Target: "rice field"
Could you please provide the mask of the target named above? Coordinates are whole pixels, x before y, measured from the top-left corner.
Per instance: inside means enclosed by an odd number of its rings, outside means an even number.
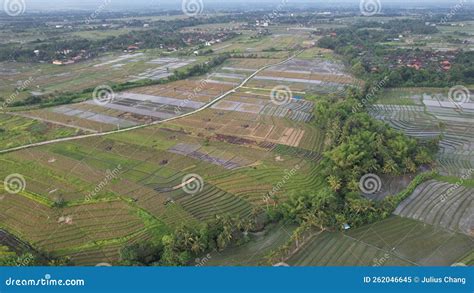
[[[144,53],[124,54],[112,53],[99,58],[89,60],[66,66],[61,66],[50,64],[23,64],[4,62],[0,66],[0,75],[2,82],[0,86],[0,97],[9,97],[15,93],[17,87],[26,88],[17,95],[14,95],[15,101],[24,99],[31,95],[44,96],[50,94],[55,95],[66,92],[79,92],[85,89],[94,88],[100,85],[120,83],[145,79],[157,80],[169,76],[176,70],[197,62],[198,58],[162,57],[160,52],[153,50],[148,50]]]
[[[474,104],[473,100],[456,103],[448,99],[448,89],[422,89],[417,90],[405,89],[399,90],[397,103],[397,93],[394,89],[388,92],[389,103],[384,103],[385,98],[379,99],[375,104],[370,106],[369,112],[376,118],[386,122],[393,127],[404,132],[410,136],[422,139],[442,137],[439,144],[440,150],[437,156],[437,168],[442,175],[461,177],[474,168],[473,154],[474,148],[474,138],[473,134],[474,122]],[[414,103],[406,103],[407,99]]]
[[[289,190],[310,190],[323,182],[317,178],[318,170],[317,161],[321,156],[318,152],[275,144],[244,144],[208,138],[186,128],[166,124],[100,138],[90,138],[50,145],[2,155],[0,175],[3,179],[14,172],[22,175],[26,183],[25,192],[11,197],[7,193],[1,204],[7,205],[4,209],[9,211],[2,222],[3,227],[31,244],[39,250],[45,250],[55,256],[70,255],[75,263],[89,265],[101,262],[115,262],[118,258],[118,249],[124,244],[168,231],[184,223],[191,225],[211,220],[218,214],[239,215],[243,218],[250,216],[255,207],[266,205],[265,196],[286,175],[285,171],[300,165],[300,172],[277,193],[283,201]],[[198,174],[202,179],[202,189],[195,194],[188,194],[182,187],[183,178],[189,174]],[[30,205],[35,206],[36,224],[42,227],[34,233],[29,231],[34,227],[27,224],[14,224],[19,220],[12,215],[22,217],[31,210]],[[148,228],[138,210],[143,211],[161,224],[159,228]],[[95,233],[72,236],[77,223],[87,225]],[[120,220],[112,224],[105,219],[115,212]],[[63,202],[67,205],[63,208],[50,208]],[[58,240],[58,244],[48,239],[43,239],[47,235]],[[105,227],[114,227],[105,234]],[[57,228],[57,224],[63,224],[64,228]],[[305,158],[313,158],[313,163]]]
[[[119,249],[129,243],[159,238],[183,224],[195,225],[213,220],[217,214],[248,217],[258,208],[268,205],[268,194],[272,191],[279,200],[284,201],[290,194],[310,192],[322,186],[324,178],[320,177],[324,132],[312,125],[314,102],[306,100],[303,92],[294,91],[294,96],[280,104],[272,100],[271,82],[259,80],[263,87],[246,86],[230,94],[207,109],[185,117],[161,124],[105,136],[84,138],[41,146],[0,155],[0,178],[7,178],[11,173],[19,174],[24,180],[24,189],[18,194],[2,193],[0,227],[32,245],[36,249],[58,257],[69,256],[76,265],[93,265],[104,262],[115,264],[119,260]],[[27,123],[42,123],[70,131],[64,136],[116,130],[163,120],[199,109],[232,88],[261,66],[279,61],[278,56],[274,59],[243,58],[231,59],[209,76],[132,89],[117,93],[109,103],[101,104],[90,101],[22,112],[14,119],[22,119]],[[258,264],[268,252],[287,240],[290,233],[279,230],[264,236],[254,235],[253,242],[246,248],[223,252],[221,257],[215,256],[216,265],[225,259],[236,264],[237,255],[247,255],[248,259],[240,264]],[[147,59],[143,55],[108,57],[95,64],[96,68],[120,68],[120,63],[147,62],[151,65],[163,68],[181,65],[182,61],[172,58]],[[326,61],[319,68],[321,76],[329,72],[336,75],[344,69]],[[143,76],[139,74],[134,77],[160,78],[164,71],[147,71]],[[257,246],[263,248],[254,260],[248,253]],[[310,66],[315,66],[323,61],[318,60],[300,61]],[[295,175],[287,178],[288,171],[295,169]],[[33,217],[26,217],[31,210],[35,211]],[[46,133],[43,140],[53,136]],[[290,78],[306,78],[298,75]],[[345,76],[345,83],[351,81]]]
[[[399,216],[414,219],[429,224],[465,234],[470,236],[474,236],[474,189],[432,180],[424,183],[417,187],[413,194],[405,200],[399,205],[394,213]]]
[[[0,112],[0,149],[6,149],[22,145],[46,140],[50,139],[90,133],[88,130],[75,128],[69,126],[64,124],[64,125],[53,123],[43,120],[36,120],[18,115],[4,114]]]
[[[192,265],[198,265],[201,263],[206,266],[257,266],[264,263],[266,255],[286,242],[290,237],[295,228],[294,226],[282,225],[278,225],[263,232],[255,233],[249,235],[249,242],[241,246],[226,249],[225,251],[219,252],[214,252],[205,257],[206,261],[198,258]]]
[[[453,264],[474,248],[474,244],[471,238],[465,235],[447,230],[438,228],[413,220],[394,216],[385,220],[345,233],[333,233],[329,232],[317,233],[299,250],[287,260],[287,264],[294,266],[449,266]]]

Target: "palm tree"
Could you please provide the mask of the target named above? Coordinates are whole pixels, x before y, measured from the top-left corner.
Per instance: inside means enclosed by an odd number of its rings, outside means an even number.
[[[406,173],[415,173],[417,170],[416,164],[409,158],[405,158],[403,161],[403,165],[404,163]]]
[[[197,237],[197,236],[193,238],[192,237],[191,251],[196,254],[203,252],[206,248],[206,246],[204,242],[202,241],[201,237]]]
[[[390,160],[386,161],[383,167],[383,173],[388,174],[398,174],[398,167],[395,161],[391,159],[388,159]]]
[[[335,192],[336,192],[341,189],[342,186],[341,181],[339,178],[333,175],[331,175],[330,177],[329,175],[328,182],[329,184],[331,189]]]

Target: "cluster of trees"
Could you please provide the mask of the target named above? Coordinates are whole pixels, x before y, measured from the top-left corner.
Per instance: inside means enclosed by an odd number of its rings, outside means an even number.
[[[71,263],[69,258],[58,258],[50,257],[46,255],[34,254],[30,252],[26,252],[19,254],[1,251],[0,258],[0,266],[13,266],[17,267],[30,266],[63,266],[70,265]],[[4,249],[1,245],[0,248]]]
[[[183,70],[179,70],[175,71],[173,75],[167,79],[170,81],[181,80],[190,77],[203,75],[210,72],[214,68],[221,65],[228,59],[231,57],[229,53],[225,53],[214,57],[208,61],[198,64],[192,66],[188,68]]]
[[[354,227],[382,219],[390,215],[398,203],[410,193],[404,193],[402,197],[398,196],[391,196],[382,201],[372,201],[363,197],[359,188],[359,182],[363,175],[371,173],[380,174],[387,174],[395,176],[408,173],[416,173],[421,165],[431,164],[437,147],[437,141],[417,141],[373,118],[364,111],[354,111],[365,96],[352,88],[344,99],[334,97],[320,98],[315,114],[317,126],[327,130],[324,156],[322,162],[323,174],[327,180],[324,186],[310,192],[290,194],[289,200],[275,207],[271,207],[268,212],[272,219],[295,222],[306,227],[314,227],[320,230],[335,230],[342,229],[343,225],[347,223]],[[421,175],[422,179],[415,180],[412,188],[416,187],[425,177]]]
[[[191,40],[197,44],[203,39],[210,39],[214,38],[227,39],[237,36],[234,32],[213,33],[203,32],[198,35],[194,32],[181,32],[180,28],[225,21],[222,16],[210,18],[189,18],[154,22],[152,28],[148,30],[135,30],[128,33],[95,40],[97,39],[76,38],[72,39],[56,37],[49,38],[44,40],[38,39],[29,43],[23,44],[9,43],[0,45],[0,61],[5,61],[14,60],[20,62],[32,62],[45,61],[49,62],[56,59],[64,59],[67,57],[62,54],[57,52],[67,49],[71,51],[70,56],[74,56],[85,50],[89,58],[96,56],[103,52],[118,50],[122,50],[135,43],[139,43],[141,48],[158,48],[161,46],[179,48],[186,47],[187,45],[184,40]],[[33,50],[39,50],[39,55],[34,54]],[[39,29],[46,30],[48,28],[40,26]]]
[[[120,254],[121,260],[121,264],[126,265],[149,266],[157,265],[166,266],[180,266],[187,265],[193,259],[209,251],[219,251],[224,249],[230,245],[247,240],[247,235],[255,226],[255,220],[248,218],[233,217],[226,215],[224,216],[217,216],[212,222],[203,224],[198,227],[192,227],[184,225],[176,230],[171,234],[163,236],[162,240],[155,242],[143,242],[130,245],[123,248]]]
[[[141,48],[159,48],[160,46],[178,48],[182,48],[187,46],[184,40],[189,39],[193,39],[197,45],[199,41],[194,33],[186,33],[156,29],[142,31],[135,31],[130,33],[98,40],[84,39],[74,39],[70,40],[54,39],[36,44],[33,43],[19,46],[8,44],[0,46],[0,61],[7,61],[14,60],[20,62],[34,62],[43,61],[50,62],[57,59],[62,60],[79,54],[84,49],[87,53],[87,57],[90,58],[97,56],[103,52],[116,51],[120,51],[135,43],[139,43]],[[60,52],[66,49],[71,50],[67,56]],[[235,37],[235,33],[227,33],[226,38]],[[39,54],[35,54],[32,50],[39,50]],[[204,37],[213,38],[213,34]]]
[[[359,189],[358,182],[363,174],[374,173],[381,173],[395,176],[408,173],[415,173],[420,165],[429,164],[433,161],[433,155],[439,141],[430,141],[423,144],[419,141],[408,137],[404,134],[375,119],[364,111],[355,111],[360,104],[359,97],[354,90],[349,90],[348,97],[343,100],[331,100],[331,98],[322,99],[316,110],[316,115],[319,125],[327,129],[324,158],[323,162],[328,178],[329,187],[335,192],[342,194],[358,193]]]
[[[363,21],[356,23],[353,27],[357,29],[374,28],[381,28],[385,30],[385,32],[389,34],[389,36],[397,36],[404,33],[409,32],[413,34],[434,34],[440,31],[436,28],[438,27],[426,25],[424,20],[412,19],[404,18],[406,19],[393,19],[387,22],[367,21]]]
[[[443,71],[440,67],[439,62],[432,61],[426,56],[427,52],[418,48],[414,49],[396,48],[383,44],[389,39],[398,38],[399,33],[404,35],[407,31],[414,34],[432,34],[438,31],[437,27],[428,26],[421,20],[414,20],[404,19],[402,20],[392,20],[386,23],[376,22],[361,22],[350,28],[344,28],[336,30],[337,36],[327,36],[319,39],[318,46],[333,50],[344,58],[345,62],[351,67],[354,74],[369,81],[380,80],[389,77],[387,86],[393,87],[400,86],[421,86],[448,87],[460,82],[472,82],[474,78],[473,52],[458,52],[450,71]],[[425,60],[422,68],[418,70],[410,67],[393,64],[399,58],[408,60],[413,59],[420,59]]]
[[[451,79],[454,81],[462,81],[467,84],[474,84],[474,51],[465,51],[467,52],[462,52],[456,56],[455,61],[454,59],[454,64],[450,72]]]
[[[4,255],[0,256],[0,266],[35,266],[40,265],[40,263],[34,255],[30,253],[26,253],[19,255],[12,253],[13,254]]]

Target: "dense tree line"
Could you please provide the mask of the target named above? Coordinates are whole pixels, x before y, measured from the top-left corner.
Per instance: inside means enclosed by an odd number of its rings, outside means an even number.
[[[177,229],[173,232],[164,236],[160,240],[153,242],[142,242],[129,245],[122,249],[120,255],[120,263],[124,265],[151,266],[181,266],[188,265],[194,258],[199,257],[206,252],[213,251],[220,251],[231,245],[237,244],[247,240],[248,232],[252,230],[255,226],[255,220],[248,218],[243,219],[238,217],[232,217],[228,215],[216,216],[214,220],[208,223],[205,223],[197,227],[184,225]]]
[[[94,57],[104,52],[122,50],[127,48],[127,46],[139,43],[141,48],[145,49],[149,48],[172,47],[178,48],[187,46],[184,40],[191,39],[196,41],[196,32],[179,32],[182,28],[211,23],[224,22],[228,22],[230,17],[217,16],[209,18],[190,18],[167,21],[159,21],[153,22],[153,26],[147,30],[135,30],[128,33],[96,40],[83,38],[67,39],[59,37],[55,37],[43,40],[39,39],[25,44],[18,44],[12,43],[0,44],[0,61],[5,61],[14,60],[20,62],[32,62],[45,61],[49,62],[55,59],[61,59],[65,56],[58,52],[62,51],[66,49],[70,50],[72,56],[79,53],[82,50],[86,50],[89,57]],[[236,35],[231,32],[226,32],[226,37],[230,38]],[[206,33],[199,37],[212,37],[212,33]],[[39,54],[35,54],[33,50],[39,50]],[[48,29],[45,27],[40,27],[40,29]]]
[[[399,34],[403,34],[408,31],[415,34],[431,34],[437,31],[437,27],[427,26],[422,20],[393,20],[387,23],[371,22],[364,22],[356,24],[355,28],[344,28],[336,30],[336,36],[326,36],[320,39],[318,43],[319,47],[330,49],[341,55],[357,77],[368,80],[369,82],[383,79],[389,76],[387,86],[393,87],[400,86],[448,87],[460,82],[467,83],[474,83],[474,75],[473,52],[462,51],[458,52],[450,70],[446,71],[441,70],[439,62],[426,62],[420,70],[396,64],[389,64],[395,62],[394,56],[399,56],[406,59],[412,59],[423,58],[426,52],[418,48],[413,49],[395,48],[382,44],[389,39],[397,38]],[[376,30],[367,28],[381,28]]]
[[[70,259],[68,258],[57,258],[49,256],[45,254],[41,254],[29,252],[17,253],[9,252],[2,251],[2,254],[0,254],[0,266],[13,266],[17,267],[34,266],[66,266],[71,264]],[[2,246],[0,248],[4,249],[6,247]]]

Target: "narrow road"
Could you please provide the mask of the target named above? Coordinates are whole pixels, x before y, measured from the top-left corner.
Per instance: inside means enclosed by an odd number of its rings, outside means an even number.
[[[285,60],[277,63],[264,66],[257,70],[244,80],[238,85],[232,89],[213,100],[202,107],[196,110],[181,115],[158,121],[146,124],[136,126],[128,128],[105,132],[95,133],[83,135],[64,138],[50,140],[31,144],[25,145],[3,150],[0,150],[0,154],[3,154],[35,147],[40,146],[63,142],[77,140],[87,138],[104,136],[119,133],[126,132],[147,127],[164,123],[190,116],[209,108],[215,104],[229,95],[236,92],[237,90],[241,88],[249,81],[258,74],[264,70],[273,66],[277,66],[285,63],[293,59],[301,53],[302,51],[297,52],[297,53]]]

